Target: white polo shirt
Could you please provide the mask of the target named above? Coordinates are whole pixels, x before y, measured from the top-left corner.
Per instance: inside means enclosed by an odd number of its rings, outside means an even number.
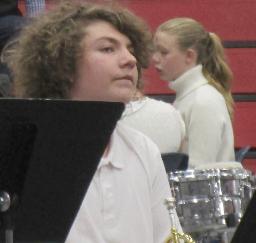
[[[129,102],[126,106],[126,108],[123,114],[121,121],[125,124],[141,132],[150,138],[158,147],[161,153],[166,153],[177,152],[180,150],[182,142],[185,136],[185,125],[180,114],[171,104],[158,100],[153,99],[148,97],[144,97],[138,100]]]
[[[101,243],[105,242],[114,243],[140,243],[144,242],[151,243],[163,243],[170,231],[170,221],[167,209],[164,204],[164,199],[170,196],[170,189],[166,174],[158,148],[145,136],[131,128],[127,127],[119,122],[111,138],[110,150],[107,157],[102,158],[77,215],[72,226],[67,238],[66,243]],[[177,222],[174,222],[180,227],[178,219],[176,214]]]

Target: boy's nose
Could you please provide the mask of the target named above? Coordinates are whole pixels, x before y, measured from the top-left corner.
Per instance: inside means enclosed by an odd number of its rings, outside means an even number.
[[[136,66],[137,62],[137,60],[135,56],[128,50],[124,50],[121,57],[121,64],[124,65],[128,65],[133,68],[134,67]]]

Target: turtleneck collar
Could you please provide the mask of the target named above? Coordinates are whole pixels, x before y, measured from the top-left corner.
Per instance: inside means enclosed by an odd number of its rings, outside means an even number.
[[[208,83],[202,72],[202,65],[198,65],[194,67],[187,71],[178,78],[172,82],[169,83],[169,87],[174,90],[176,91],[176,100],[180,99],[182,98],[195,89],[199,87]]]

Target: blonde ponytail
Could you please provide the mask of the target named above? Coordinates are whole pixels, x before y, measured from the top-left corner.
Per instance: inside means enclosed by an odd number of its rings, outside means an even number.
[[[224,97],[231,120],[233,119],[233,111],[234,101],[232,97],[231,90],[231,81],[233,78],[233,74],[227,63],[222,44],[220,39],[217,35],[213,33],[209,33],[208,36],[209,39],[205,50],[205,55],[203,56],[201,61],[203,66],[203,72],[209,83],[211,85],[217,89]]]

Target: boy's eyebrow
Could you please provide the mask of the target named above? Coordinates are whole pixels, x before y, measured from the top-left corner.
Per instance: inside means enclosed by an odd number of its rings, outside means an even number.
[[[96,42],[104,41],[108,41],[114,44],[118,44],[119,42],[118,40],[112,37],[104,36],[102,37],[101,37],[97,39],[96,38]],[[130,40],[127,44],[127,45],[129,48],[133,48],[133,45]]]

